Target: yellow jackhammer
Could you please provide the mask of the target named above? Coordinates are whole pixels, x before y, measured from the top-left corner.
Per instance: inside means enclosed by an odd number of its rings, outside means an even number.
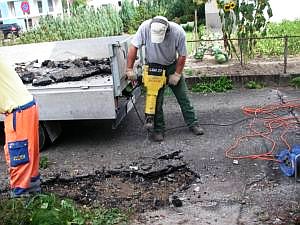
[[[151,65],[146,65],[144,66],[143,75],[143,83],[146,90],[146,94],[145,113],[145,128],[149,129],[153,127],[154,122],[154,118],[156,107],[156,102],[159,90],[165,86],[166,84],[166,71],[161,65],[155,64],[149,64]]]

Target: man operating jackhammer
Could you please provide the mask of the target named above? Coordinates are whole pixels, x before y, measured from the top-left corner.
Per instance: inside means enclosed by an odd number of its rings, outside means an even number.
[[[4,148],[5,156],[9,171],[11,194],[12,197],[18,197],[27,196],[31,194],[39,193],[41,190],[40,185],[39,162],[39,137],[38,132],[39,122],[38,107],[33,97],[26,88],[25,86],[16,72],[6,64],[2,58],[0,58],[0,113],[5,114],[4,126],[5,136],[5,144]]]
[[[137,51],[143,46],[145,46],[145,58],[147,66],[151,67],[150,71],[159,71],[163,69],[169,86],[173,92],[180,106],[185,122],[191,131],[196,135],[201,135],[205,132],[203,130],[199,125],[193,107],[191,104],[187,94],[187,88],[185,80],[182,74],[187,56],[185,32],[181,26],[173,22],[168,21],[167,18],[161,16],[157,16],[151,19],[144,21],[140,26],[131,43],[128,54],[127,68],[126,75],[129,80],[135,80],[136,76],[132,69],[137,55]],[[153,140],[159,142],[164,140],[165,125],[163,111],[163,101],[165,88],[163,87],[158,92],[155,109],[154,122],[154,131],[152,136]]]

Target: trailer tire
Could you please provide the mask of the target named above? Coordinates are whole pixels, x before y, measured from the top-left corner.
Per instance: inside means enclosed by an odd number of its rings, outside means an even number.
[[[39,147],[40,151],[43,151],[49,142],[49,138],[46,130],[43,124],[40,121],[39,126]]]
[[[49,142],[49,138],[46,130],[41,122],[39,124],[39,148],[41,152],[46,147]],[[2,122],[0,122],[0,144],[3,145],[5,144],[5,138],[4,127],[4,123]]]
[[[0,125],[0,143],[1,147],[4,147],[2,145],[6,144],[5,143],[5,137],[4,128],[4,124],[1,120]]]

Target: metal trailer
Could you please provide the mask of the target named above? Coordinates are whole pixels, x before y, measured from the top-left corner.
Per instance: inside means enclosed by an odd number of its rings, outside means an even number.
[[[122,96],[122,92],[129,83],[125,79],[125,73],[127,62],[127,55],[130,38],[129,36],[113,36],[111,37],[105,37],[41,43],[0,47],[0,55],[5,58],[7,62],[12,64],[24,62],[29,62],[37,59],[41,62],[48,59],[56,61],[86,57],[94,59],[111,58],[111,63],[112,75],[103,77],[100,76],[90,77],[80,81],[56,83],[50,85],[35,87],[31,85],[27,85],[28,89],[35,97],[39,105],[40,117],[40,131],[41,147],[44,145],[47,135],[52,142],[60,135],[61,131],[58,121],[67,120],[111,120],[115,129],[129,111],[133,108],[133,103],[140,94],[140,88],[134,88],[132,100]],[[141,66],[139,62],[135,65],[138,69]],[[4,119],[3,114],[0,119]]]

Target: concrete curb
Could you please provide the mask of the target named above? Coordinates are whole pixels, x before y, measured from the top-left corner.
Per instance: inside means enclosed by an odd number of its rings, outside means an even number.
[[[293,78],[299,76],[300,76],[300,74],[275,74],[271,75],[224,75],[230,78],[233,82],[234,87],[243,87],[247,82],[252,81],[258,82],[263,84],[267,86],[289,86],[289,81]],[[185,79],[188,86],[189,87],[190,87],[197,83],[202,82],[205,80],[212,81],[216,80],[220,77],[222,76],[218,75],[210,75],[200,76],[194,75],[188,76],[190,75],[185,75]]]

